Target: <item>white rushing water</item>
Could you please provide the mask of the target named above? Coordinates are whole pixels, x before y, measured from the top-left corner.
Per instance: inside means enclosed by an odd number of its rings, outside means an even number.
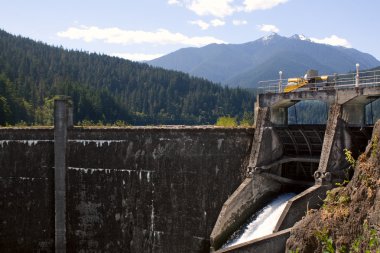
[[[286,193],[280,195],[271,202],[266,206],[255,214],[237,231],[230,238],[222,248],[225,248],[249,241],[272,233],[280,216],[285,208],[287,201],[296,195],[295,193]]]

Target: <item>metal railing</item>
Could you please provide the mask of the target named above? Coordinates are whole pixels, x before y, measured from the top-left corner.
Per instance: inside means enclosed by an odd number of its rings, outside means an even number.
[[[298,92],[308,90],[319,90],[340,89],[360,87],[371,87],[380,86],[380,70],[373,71],[358,72],[358,79],[357,77],[357,72],[344,74],[324,75],[324,77],[327,76],[327,81],[314,81],[309,82],[304,86],[294,90],[291,92]],[[279,79],[275,80],[259,81],[258,90],[259,94],[268,93],[283,93],[286,86],[288,82],[288,79]],[[320,75],[312,79],[316,80],[322,80]]]

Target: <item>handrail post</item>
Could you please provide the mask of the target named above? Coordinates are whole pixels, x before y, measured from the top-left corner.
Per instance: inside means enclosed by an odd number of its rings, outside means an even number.
[[[358,88],[359,86],[359,66],[360,66],[358,62],[356,65],[356,78],[355,87]]]

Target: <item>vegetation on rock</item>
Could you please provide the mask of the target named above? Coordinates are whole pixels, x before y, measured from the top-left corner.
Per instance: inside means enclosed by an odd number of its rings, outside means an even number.
[[[380,126],[380,119],[375,125],[371,141],[366,150],[356,161],[354,175],[350,182],[345,186],[341,186],[329,191],[322,207],[320,210],[312,210],[308,212],[304,219],[297,223],[292,230],[291,235],[287,242],[287,252],[303,252],[307,253],[328,252],[380,252],[380,150],[379,146]]]

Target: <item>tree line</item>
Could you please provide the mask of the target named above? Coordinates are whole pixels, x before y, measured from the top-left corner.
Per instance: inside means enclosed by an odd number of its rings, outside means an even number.
[[[52,102],[55,95],[66,95],[72,98],[74,110],[74,122],[91,121],[95,122],[110,123],[118,121],[124,121],[132,125],[163,124],[214,124],[218,118],[226,115],[242,119],[245,114],[252,114],[255,94],[244,89],[224,87],[210,82],[204,79],[192,77],[181,72],[167,70],[114,57],[81,51],[67,50],[60,47],[55,47],[18,36],[12,35],[0,29],[0,125],[21,123],[45,125],[52,123]]]

